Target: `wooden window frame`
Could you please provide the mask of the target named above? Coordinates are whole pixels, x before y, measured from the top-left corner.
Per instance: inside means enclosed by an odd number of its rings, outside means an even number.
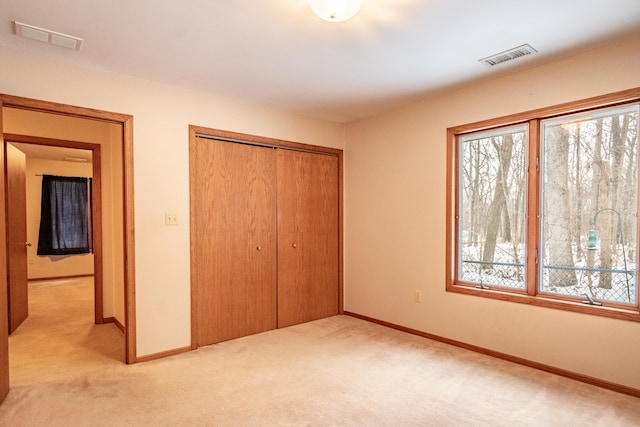
[[[447,198],[446,245],[446,291],[463,294],[544,307],[625,320],[640,322],[640,306],[638,297],[635,305],[608,302],[600,306],[585,304],[573,297],[538,292],[539,271],[537,261],[537,255],[540,244],[539,225],[540,211],[539,160],[541,156],[540,130],[542,120],[599,109],[640,102],[640,87],[627,90],[501,117],[453,127],[447,129]],[[468,134],[511,126],[528,123],[527,227],[526,290],[496,288],[478,289],[475,283],[458,281],[457,244],[458,240],[459,160],[458,137]]]

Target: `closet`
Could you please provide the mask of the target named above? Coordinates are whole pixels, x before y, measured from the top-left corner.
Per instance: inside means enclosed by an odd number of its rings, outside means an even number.
[[[191,127],[190,148],[190,167],[192,306],[192,347],[197,347],[335,315],[341,311],[341,151],[271,139],[195,127]]]

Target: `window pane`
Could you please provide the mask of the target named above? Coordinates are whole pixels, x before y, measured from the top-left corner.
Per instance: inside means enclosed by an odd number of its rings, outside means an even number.
[[[489,132],[471,134],[460,138],[459,176],[458,269],[458,280],[490,286],[525,289],[526,187],[527,126],[517,126]]]
[[[635,304],[637,296],[636,282],[637,184],[638,106],[634,105],[545,121],[542,126],[543,148],[542,189],[541,252],[540,291],[604,301]]]

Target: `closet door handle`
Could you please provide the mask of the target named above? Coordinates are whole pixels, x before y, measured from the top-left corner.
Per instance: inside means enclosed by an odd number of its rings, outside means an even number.
[[[297,248],[298,247],[297,243],[293,243],[292,246],[293,248]]]
[[[260,252],[261,250],[262,252],[262,247],[261,246],[257,246],[256,249],[256,250]]]

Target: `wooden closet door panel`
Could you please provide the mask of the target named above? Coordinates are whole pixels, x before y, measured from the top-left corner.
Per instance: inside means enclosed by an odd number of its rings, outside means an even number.
[[[331,316],[339,313],[339,168],[338,157],[334,156],[287,150],[278,150],[278,326],[283,327]]]
[[[194,244],[195,260],[196,300],[198,345],[205,345],[277,328],[276,207],[276,154],[274,149],[196,138],[196,149],[194,158],[197,170],[192,191],[195,220]]]

